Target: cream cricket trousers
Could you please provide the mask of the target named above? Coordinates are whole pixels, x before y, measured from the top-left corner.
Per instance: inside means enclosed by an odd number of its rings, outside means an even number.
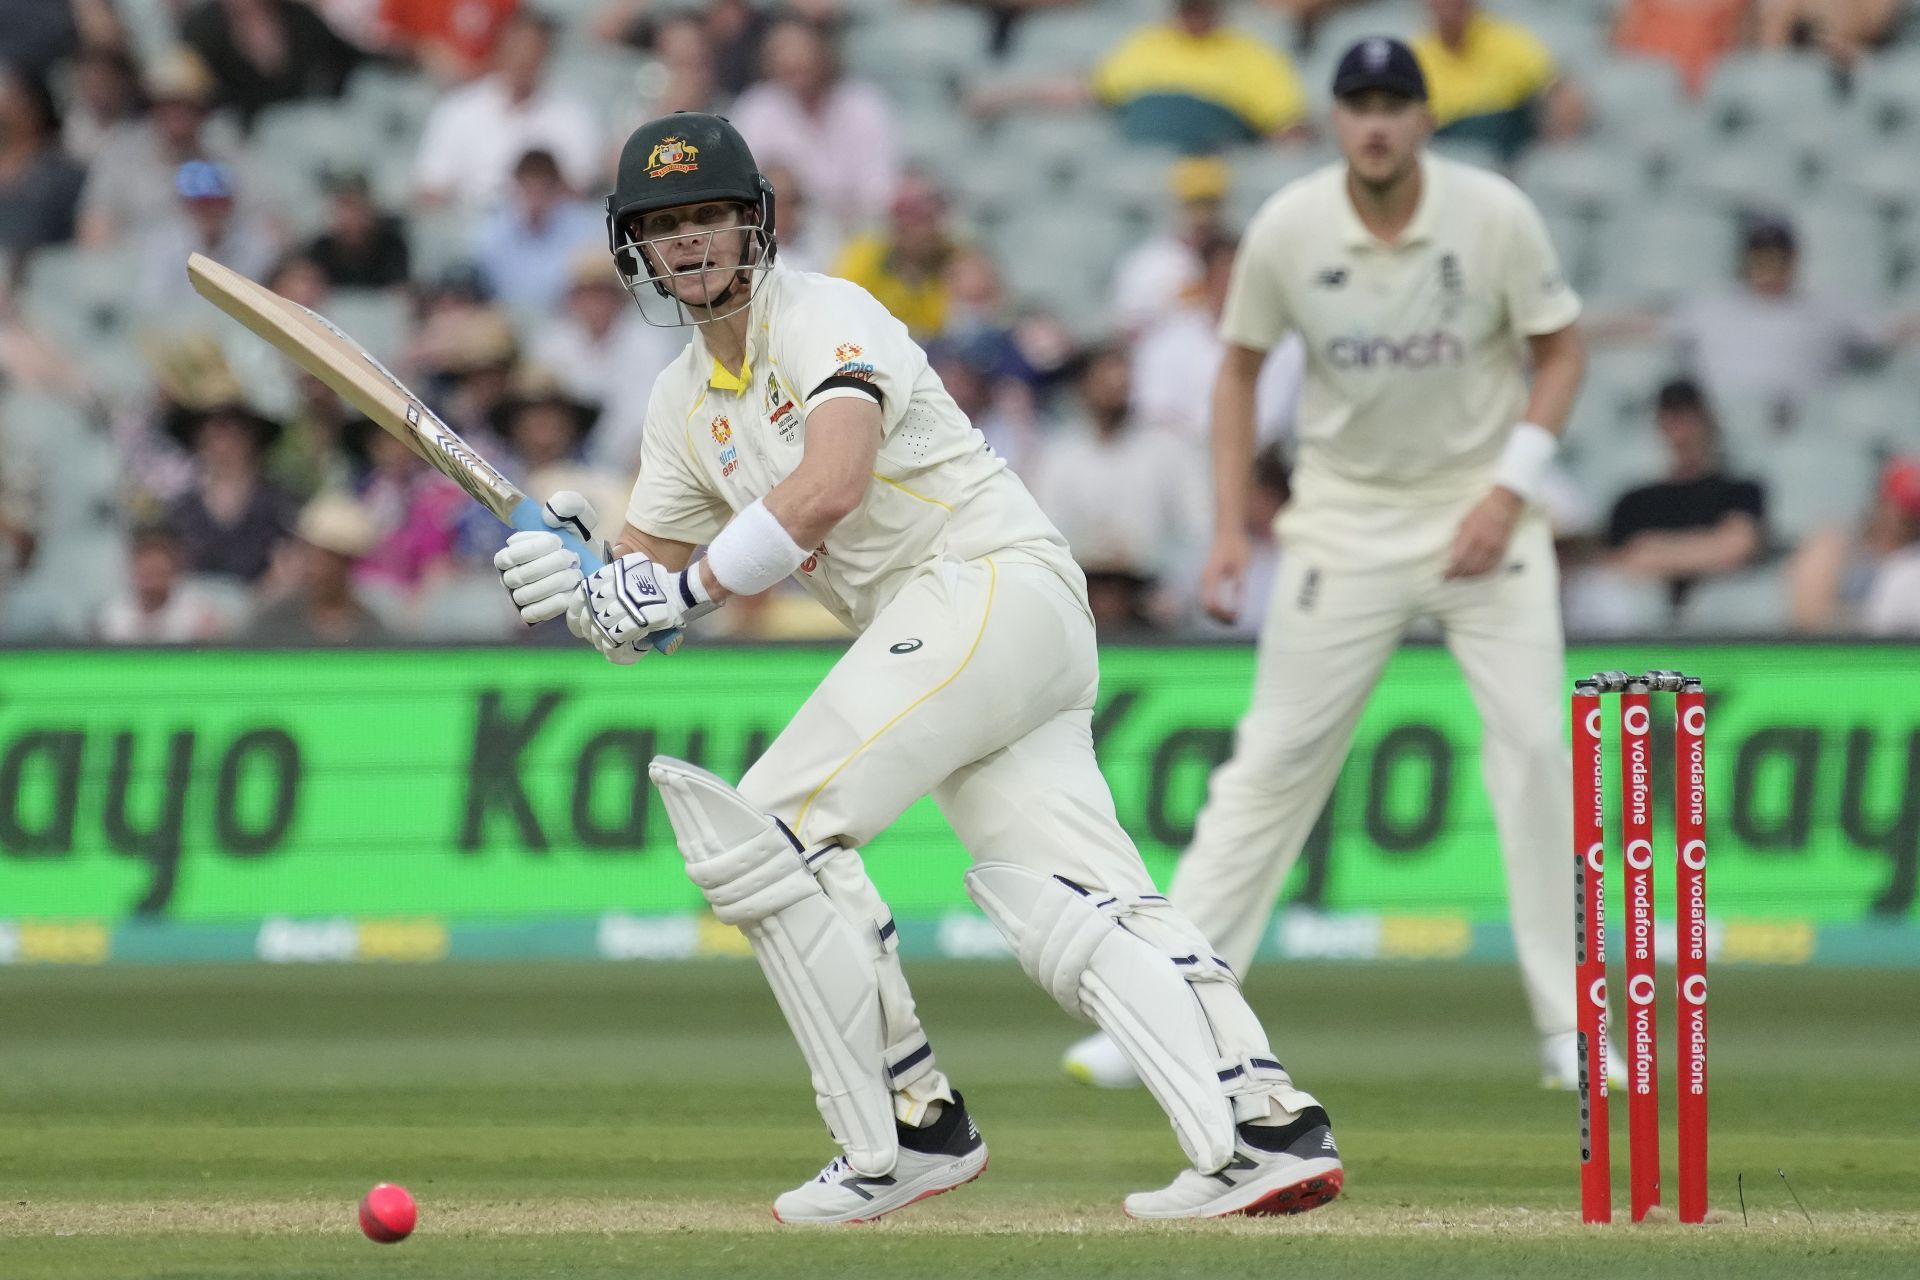
[[[851,848],[865,845],[920,797],[929,793],[974,859],[1004,861],[1067,877],[1084,887],[1127,893],[1157,892],[1117,818],[1109,789],[1096,763],[1090,727],[1099,675],[1093,626],[1080,593],[1047,564],[1018,551],[976,560],[942,559],[908,582],[859,637],[738,786],[752,803],[785,822],[805,848],[834,840]]]
[[[1392,568],[1345,573],[1305,552],[1284,555],[1259,643],[1253,702],[1237,730],[1234,756],[1214,772],[1192,843],[1179,864],[1168,895],[1243,975],[1258,947],[1279,892],[1336,781],[1367,698],[1412,621],[1422,613],[1436,617],[1468,683],[1483,726],[1483,769],[1504,859],[1513,934],[1533,1021],[1542,1035],[1575,1029],[1573,962],[1570,755],[1563,731],[1567,701],[1556,565],[1547,522],[1532,512],[1520,522],[1500,568],[1475,579],[1443,580],[1444,555]]]

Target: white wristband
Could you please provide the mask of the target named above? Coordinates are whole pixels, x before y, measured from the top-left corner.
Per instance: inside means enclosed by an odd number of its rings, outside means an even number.
[[[1537,496],[1558,446],[1558,439],[1555,434],[1534,423],[1523,421],[1514,428],[1507,441],[1496,468],[1495,483],[1530,501]]]
[[[706,559],[717,582],[735,595],[757,595],[794,574],[809,553],[797,544],[760,499],[753,504],[737,513],[710,545]]]

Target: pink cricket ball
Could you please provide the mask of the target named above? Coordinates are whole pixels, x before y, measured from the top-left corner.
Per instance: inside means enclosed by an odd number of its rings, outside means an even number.
[[[360,1228],[368,1238],[379,1243],[396,1243],[406,1238],[414,1229],[417,1219],[417,1209],[414,1199],[405,1188],[395,1184],[382,1183],[373,1187],[360,1201],[358,1215]]]

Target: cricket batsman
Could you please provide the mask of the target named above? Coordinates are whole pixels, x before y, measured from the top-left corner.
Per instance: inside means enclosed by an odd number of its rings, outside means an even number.
[[[1098,662],[1083,580],[1060,535],[951,399],[902,325],[859,286],[778,266],[773,192],[738,133],[719,116],[682,112],[643,125],[625,143],[607,213],[612,253],[627,288],[651,320],[692,328],[689,347],[654,383],[629,511],[603,568],[588,578],[550,532],[517,532],[495,561],[527,622],[565,615],[570,629],[618,664],[636,662],[653,638],[795,574],[858,638],[739,785],[664,756],[651,766],[689,872],[719,919],[744,931],[808,1063],[819,1110],[842,1153],[773,1204],[782,1223],[865,1222],[974,1179],[988,1153],[959,1092],[940,1068],[901,970],[895,924],[857,853],[915,800],[930,793],[975,861],[965,888],[1007,939],[1025,971],[1070,1012],[1101,1027],[1162,1105],[1192,1166],[1163,1188],[1126,1197],[1132,1217],[1180,1218],[1301,1212],[1333,1199],[1344,1177],[1325,1111],[1290,1079],[1228,968],[1154,886],[1119,822],[1091,745]],[[577,494],[552,498],[548,520],[590,537],[595,516]]]
[[[1555,559],[1547,517],[1535,502],[1584,371],[1579,309],[1535,207],[1504,178],[1426,153],[1433,125],[1423,71],[1407,45],[1374,37],[1350,48],[1335,71],[1333,121],[1344,160],[1282,188],[1259,209],[1242,241],[1220,327],[1228,349],[1212,395],[1216,530],[1200,590],[1209,612],[1231,622],[1249,555],[1245,517],[1253,468],[1255,380],[1268,350],[1293,331],[1308,348],[1291,502],[1278,521],[1285,554],[1259,641],[1255,691],[1230,759],[1217,770],[1169,895],[1237,974],[1253,960],[1276,898],[1335,782],[1366,700],[1412,621],[1434,616],[1466,677],[1483,725],[1484,772],[1504,857],[1512,926],[1548,1087],[1574,1088],[1576,1073],[1570,754],[1564,738],[1565,678]],[[1077,1079],[1120,1087],[1137,1079],[1112,1039],[1098,1035],[1072,1047],[1063,1065]]]

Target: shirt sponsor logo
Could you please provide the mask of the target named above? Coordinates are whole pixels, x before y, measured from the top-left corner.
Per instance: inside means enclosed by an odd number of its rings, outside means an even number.
[[[1415,370],[1464,364],[1466,356],[1465,343],[1456,335],[1441,328],[1430,332],[1411,335],[1401,339],[1359,336],[1335,338],[1326,345],[1326,359],[1334,368],[1368,370],[1376,369]]]
[[[863,348],[855,343],[842,343],[835,347],[834,356],[837,366],[833,376],[857,379],[863,381],[871,381],[874,374],[874,366],[870,361],[862,360]]]
[[[651,149],[645,170],[651,180],[677,173],[693,172],[698,170],[697,156],[700,149],[676,136],[667,136]]]
[[[721,473],[723,477],[731,476],[737,466],[737,448],[730,443],[733,434],[729,419],[724,415],[718,415],[711,420],[710,429],[713,438],[717,444],[721,446],[718,457],[722,465]]]
[[[729,420],[725,415],[715,416],[711,423],[711,432],[716,443],[724,446],[730,442],[732,432]]]

